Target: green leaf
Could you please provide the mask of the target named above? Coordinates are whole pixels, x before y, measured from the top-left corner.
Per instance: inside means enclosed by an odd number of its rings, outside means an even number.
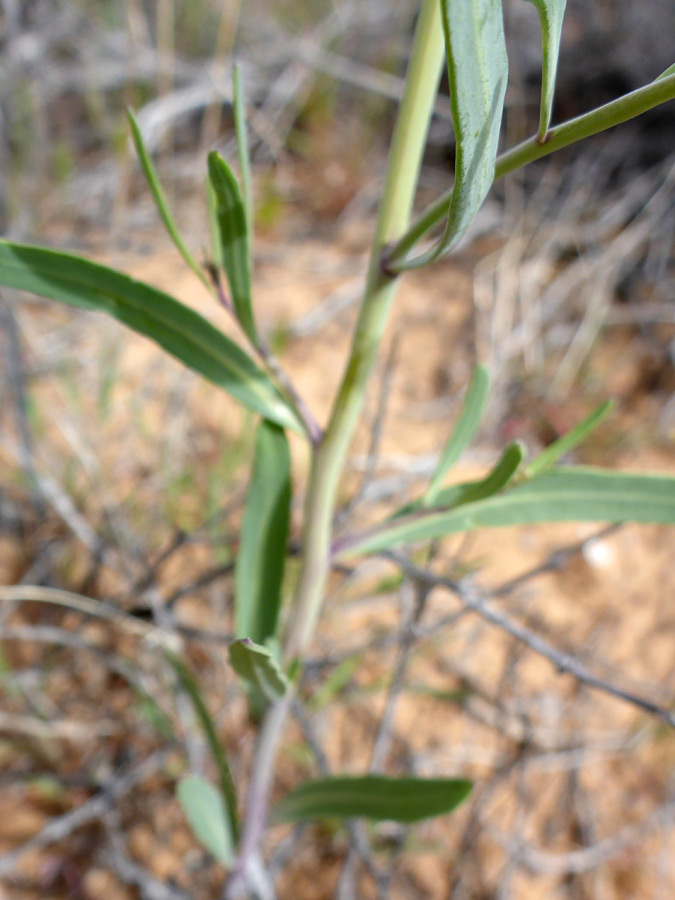
[[[235,577],[235,633],[238,638],[248,638],[261,645],[277,633],[291,504],[290,453],[287,438],[282,428],[263,420],[258,427],[251,480],[247,491],[241,535],[241,543],[236,562]]]
[[[675,74],[675,63],[674,63],[669,67],[655,79],[657,81],[661,79],[666,78],[674,74]]]
[[[527,465],[527,475],[530,479],[553,467],[559,459],[579,444],[608,416],[612,409],[612,401],[606,401],[598,406],[584,421],[556,440]]]
[[[440,0],[445,43],[451,106],[456,143],[455,180],[451,196],[443,235],[431,249],[417,257],[394,266],[396,272],[428,264],[453,248],[467,231],[494,180],[496,159],[508,72],[501,0]]]
[[[271,818],[273,823],[304,821],[328,818],[351,818],[362,817],[377,820],[391,820],[404,823],[410,823],[451,812],[467,798],[472,788],[472,783],[468,780],[403,777],[398,778],[375,775],[357,776],[357,777],[341,776],[306,782],[285,796],[273,809]]]
[[[207,287],[212,288],[202,268],[194,258],[180,236],[177,225],[170,211],[166,197],[159,181],[157,173],[144,143],[141,131],[131,110],[127,108],[127,115],[136,151],[147,181],[152,193],[159,213],[167,232],[186,263]]]
[[[382,551],[407,542],[434,539],[448,534],[482,528],[565,521],[629,522],[664,524],[675,524],[675,476],[632,474],[582,467],[561,467],[520,483],[492,496],[451,509],[422,510],[403,517],[391,519],[368,532],[343,539],[334,548],[335,556]]]
[[[0,240],[0,284],[85,309],[104,312],[152,340],[191,369],[228,392],[247,408],[282,426],[304,433],[304,429],[273,384],[244,351],[199,314],[167,294],[117,271],[68,253],[12,243]]]
[[[208,161],[209,179],[215,195],[216,202],[215,215],[219,230],[222,260],[227,275],[234,311],[245,333],[255,345],[258,341],[252,310],[251,293],[251,276],[247,218],[237,179],[225,160],[215,151],[209,154]]]
[[[437,510],[442,508],[447,510],[465,504],[486,498],[501,490],[510,482],[517,471],[525,455],[524,446],[519,442],[513,442],[506,447],[497,463],[485,478],[457,484],[443,489],[436,495],[433,508]],[[410,514],[423,508],[419,501],[410,504],[397,512],[396,517]]]
[[[185,815],[196,840],[227,868],[231,867],[234,857],[234,840],[228,826],[228,819],[222,796],[216,787],[204,778],[196,775],[188,775],[181,779],[176,788],[177,798]]]
[[[245,102],[240,65],[235,64],[233,68],[233,104],[234,120],[239,166],[241,174],[243,201],[247,225],[247,234],[249,250],[249,260],[252,256],[253,238],[252,230],[253,226],[253,210],[250,159],[247,134]]]
[[[255,695],[263,695],[270,703],[279,699],[285,694],[288,687],[288,680],[271,652],[268,648],[261,646],[247,638],[242,640],[237,640],[228,645],[230,662],[235,671],[245,683],[248,689]]]
[[[490,384],[489,372],[486,366],[480,364],[475,370],[465,396],[464,403],[458,419],[441,455],[438,467],[422,500],[422,505],[427,506],[434,505],[435,499],[441,488],[443,480],[473,439],[481,423],[487,402]]]
[[[542,33],[543,63],[539,129],[538,138],[543,141],[547,133],[550,123],[552,111],[563,21],[566,4],[566,0],[527,0],[536,6],[540,18]]]
[[[215,723],[209,712],[200,690],[196,679],[191,671],[182,659],[171,651],[165,651],[166,657],[176,672],[183,688],[191,699],[197,719],[203,731],[218,771],[220,784],[220,797],[225,799],[226,807],[226,813],[223,817],[232,838],[232,843],[236,843],[238,836],[238,822],[236,789],[223,747],[218,737]]]

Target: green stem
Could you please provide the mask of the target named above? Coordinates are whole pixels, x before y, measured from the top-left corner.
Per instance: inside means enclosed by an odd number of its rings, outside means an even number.
[[[396,278],[381,270],[380,262],[383,249],[403,233],[410,219],[423,154],[444,58],[444,44],[438,0],[424,0],[417,26],[398,117],[392,141],[383,193],[371,255],[369,271],[359,318],[353,338],[350,356],[322,442],[313,457],[306,503],[302,567],[286,647],[287,659],[301,657],[314,633],[320,613],[329,566],[331,535],[338,483],[361,410],[369,377],[373,367],[390,308],[398,286]]]
[[[321,608],[330,562],[330,547],[338,481],[363,403],[366,387],[396,288],[396,280],[379,269],[382,249],[402,234],[409,221],[443,60],[444,45],[438,0],[424,0],[413,43],[404,92],[394,133],[362,307],[352,342],[351,353],[325,434],[313,449],[305,512],[301,571],[286,640],[285,655],[287,662],[301,657],[313,635]],[[295,678],[285,696],[268,709],[259,737],[249,786],[247,808],[234,876],[224,894],[230,900],[240,896],[248,862],[259,843],[266,820],[267,799],[273,776],[274,759],[295,687]]]
[[[606,130],[629,120],[663,103],[675,98],[675,75],[668,75],[598,108],[550,129],[543,141],[536,135],[499,156],[496,161],[495,181],[520,167],[588,137]],[[451,188],[431,204],[387,252],[387,267],[398,274],[407,269],[405,258],[417,243],[446,216],[452,194]]]

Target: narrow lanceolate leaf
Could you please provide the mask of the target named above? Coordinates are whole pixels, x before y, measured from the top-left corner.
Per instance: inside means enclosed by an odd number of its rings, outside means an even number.
[[[513,442],[506,447],[497,463],[489,473],[482,479],[459,483],[442,489],[436,494],[432,508],[437,511],[441,509],[449,510],[465,504],[486,498],[505,488],[517,472],[525,455],[525,449],[521,442]],[[395,517],[399,518],[422,510],[426,506],[420,501],[414,501],[396,512]],[[426,507],[430,512],[432,507]]]
[[[455,179],[443,235],[434,247],[418,257],[398,265],[397,269],[413,268],[427,264],[453,248],[467,231],[494,180],[496,158],[508,72],[501,0],[440,0],[445,43],[451,105],[456,144]]]
[[[536,6],[540,18],[542,34],[543,62],[540,116],[538,135],[540,141],[544,139],[549,128],[552,111],[563,21],[566,4],[566,0],[527,0]]]
[[[656,78],[657,81],[675,74],[675,63],[674,63]]]
[[[231,836],[231,843],[236,844],[239,832],[238,823],[236,789],[223,746],[219,739],[214,720],[209,712],[201,692],[196,678],[186,663],[177,654],[167,651],[166,656],[176,673],[183,688],[192,702],[197,721],[203,731],[218,772],[220,785],[220,799],[225,801],[225,811],[227,833]]]
[[[434,503],[434,508],[455,508],[463,504],[471,503],[485,499],[503,490],[512,480],[516,474],[525,456],[525,448],[523,444],[517,441],[511,443],[506,447],[498,461],[485,478],[448,487],[439,492]]]
[[[381,551],[408,542],[439,538],[447,534],[487,527],[500,527],[547,522],[582,521],[675,524],[675,477],[625,473],[582,467],[560,467],[486,498],[453,508],[424,510],[389,520],[366,533],[342,539],[334,548],[335,556]]]
[[[306,782],[285,796],[272,811],[272,823],[305,821],[328,818],[364,818],[410,823],[449,813],[467,798],[472,788],[472,783],[468,780],[403,777],[398,778],[373,775],[352,777],[342,776]]]
[[[282,426],[304,433],[303,427],[270,380],[239,347],[199,314],[167,294],[124,274],[74,255],[46,249],[0,241],[0,284],[85,309],[105,312],[139,333],[148,337],[191,369],[228,392],[247,408]]]
[[[187,264],[207,287],[211,287],[202,269],[190,252],[179,234],[178,228],[169,208],[168,203],[150,156],[145,146],[140,128],[131,110],[127,109],[127,115],[136,151],[147,181],[153,195],[159,214],[166,229],[174,244]]]
[[[249,638],[259,644],[263,644],[277,633],[290,513],[291,493],[290,466],[291,462],[288,441],[282,428],[263,420],[258,429],[254,454],[253,469],[247,492],[241,534],[241,541],[235,569],[235,632],[237,638]]]
[[[247,130],[245,101],[242,76],[240,65],[236,64],[233,69],[233,103],[234,121],[239,165],[241,176],[243,200],[247,224],[247,234],[249,249],[249,259],[251,258],[253,243],[252,236],[253,222],[253,209],[250,160]]]
[[[216,787],[204,778],[194,775],[188,775],[179,782],[176,791],[177,797],[196,840],[226,867],[230,867],[234,857],[234,840],[229,828],[227,814],[222,796]]]
[[[527,465],[527,475],[531,478],[553,467],[565,454],[569,452],[582,442],[610,413],[613,405],[611,401],[606,401],[598,406],[585,420],[552,443]]]
[[[227,276],[232,302],[236,316],[246,334],[253,343],[257,343],[257,336],[253,316],[251,300],[251,276],[247,218],[237,179],[227,163],[216,151],[209,153],[208,161],[209,179],[214,192],[216,201],[215,214],[220,236],[222,261]]]
[[[272,702],[281,698],[286,692],[288,685],[288,680],[270,650],[247,639],[233,641],[229,646],[229,657],[231,665],[250,691],[255,695],[264,696],[267,701]]]
[[[444,479],[474,438],[482,420],[488,397],[490,381],[488,369],[483,365],[479,365],[475,371],[466,393],[463,406],[458,419],[441,455],[438,467],[423,498],[422,505],[427,506],[434,505],[435,498],[440,490]]]

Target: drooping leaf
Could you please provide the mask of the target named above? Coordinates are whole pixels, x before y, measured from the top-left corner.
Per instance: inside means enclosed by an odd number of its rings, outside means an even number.
[[[675,524],[675,476],[633,474],[583,467],[560,467],[486,498],[454,508],[422,510],[403,517],[393,518],[363,534],[344,538],[333,547],[336,556],[382,551],[407,542],[439,538],[447,534],[489,527],[500,527],[547,522],[582,521]]]
[[[69,253],[0,241],[0,284],[84,309],[105,312],[134,330],[150,338],[169,353],[199,374],[228,392],[247,408],[282,426],[304,433],[303,427],[270,380],[245,352],[198,313],[161,291],[119,272]]]
[[[247,218],[237,179],[225,160],[215,150],[209,154],[208,161],[209,178],[216,200],[215,215],[219,230],[222,260],[228,280],[234,311],[245,333],[253,343],[257,344],[257,335],[252,311],[250,259]]]
[[[455,164],[455,178],[442,237],[429,251],[395,266],[397,271],[425,265],[451,250],[467,231],[493,182],[508,70],[501,0],[440,0],[445,42],[451,104],[456,145]]]
[[[191,254],[181,237],[175,220],[169,208],[168,202],[149,154],[145,146],[140,128],[131,110],[127,108],[127,115],[136,151],[162,221],[171,239],[186,263],[206,286],[210,287],[209,283],[202,268]]]
[[[266,647],[261,646],[248,639],[233,641],[229,646],[229,657],[231,665],[250,691],[255,694],[264,696],[268,702],[273,702],[281,698],[286,692],[288,685],[288,680],[270,650]]]
[[[253,225],[253,211],[250,158],[247,134],[245,99],[240,65],[235,64],[233,68],[233,107],[239,166],[241,175],[243,201],[247,225],[247,234],[250,258],[252,253],[253,241],[252,229]]]
[[[600,405],[582,422],[553,442],[527,465],[527,477],[534,477],[551,468],[557,463],[559,459],[578,445],[610,414],[613,405],[611,401],[606,401]]]
[[[214,720],[209,712],[201,692],[196,678],[185,662],[173,652],[166,651],[166,657],[174,669],[183,688],[190,698],[199,724],[203,731],[218,772],[220,785],[219,799],[225,801],[225,822],[232,844],[236,844],[239,833],[236,789],[223,746],[219,740]]]
[[[328,818],[352,818],[361,817],[377,820],[391,820],[404,823],[410,823],[449,813],[468,797],[473,783],[462,779],[391,777],[377,775],[354,776],[339,776],[306,782],[287,794],[273,809],[271,818],[274,823],[304,821]]]
[[[228,826],[228,819],[222,796],[216,787],[204,778],[196,775],[188,775],[181,779],[176,788],[177,798],[185,815],[196,840],[227,868],[231,867],[234,856],[234,840]]]
[[[453,430],[444,448],[436,471],[422,500],[423,506],[432,506],[446,476],[472,441],[481,423],[488,397],[490,382],[489,372],[486,366],[480,364],[475,370],[465,396],[463,407]]]
[[[544,140],[549,127],[551,118],[563,22],[566,4],[566,0],[527,0],[536,6],[541,21],[543,58],[540,115],[538,134],[540,140]]]
[[[241,534],[241,543],[236,562],[235,577],[235,633],[238,638],[249,638],[260,645],[276,636],[277,630],[290,514],[291,492],[289,445],[283,429],[264,420],[258,426],[252,473],[247,492]]]

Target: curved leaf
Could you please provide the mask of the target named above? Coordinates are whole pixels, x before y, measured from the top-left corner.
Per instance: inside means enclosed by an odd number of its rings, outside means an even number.
[[[264,420],[259,425],[256,441],[252,474],[246,497],[240,543],[235,572],[235,633],[238,638],[249,638],[260,645],[276,636],[281,599],[281,593],[289,525],[291,496],[290,466],[291,462],[288,441],[282,428]]]
[[[582,521],[675,524],[675,476],[624,473],[583,467],[561,467],[486,498],[451,509],[431,509],[392,519],[363,534],[344,538],[333,547],[336,556],[380,551],[408,542],[439,538],[447,534],[487,527],[500,527],[547,522]]]
[[[167,294],[117,271],[68,253],[12,243],[0,240],[0,284],[88,310],[102,311],[149,338],[193,370],[228,392],[247,408],[284,427],[289,427],[304,434],[304,429],[273,384],[244,351],[199,314]]]
[[[543,63],[539,129],[538,138],[543,141],[547,133],[550,123],[552,111],[563,21],[566,4],[566,0],[527,0],[536,6],[540,18],[542,33]]]
[[[288,794],[273,809],[271,818],[273,823],[305,821],[326,818],[351,818],[362,817],[377,820],[390,820],[405,823],[410,823],[451,812],[467,798],[472,788],[472,782],[461,779],[390,777],[375,775],[353,777],[341,776],[321,779],[304,783]]]
[[[178,800],[197,841],[228,869],[232,864],[234,856],[234,841],[229,829],[227,815],[221,794],[215,786],[205,779],[196,775],[189,775],[180,780],[176,790]]]
[[[475,370],[465,396],[463,406],[454,428],[444,448],[436,471],[422,500],[422,505],[427,506],[434,505],[435,499],[441,488],[443,480],[475,436],[483,417],[488,398],[490,383],[489,371],[485,365],[478,365]]]
[[[222,262],[226,272],[235,314],[245,333],[253,343],[257,345],[257,335],[253,317],[251,297],[251,280],[247,217],[237,180],[229,166],[217,152],[213,151],[209,154],[208,161],[209,179],[215,196],[215,216],[219,230]]]
[[[494,180],[497,151],[508,73],[508,64],[504,34],[501,0],[440,0],[445,43],[451,105],[456,143],[455,178],[442,237],[430,250],[413,259],[394,265],[395,272],[425,265],[451,250],[467,231]]]
[[[264,696],[267,701],[273,702],[281,698],[286,692],[288,685],[288,680],[270,650],[247,639],[233,641],[228,648],[230,662],[235,671],[244,682],[253,695]]]
[[[211,286],[204,272],[190,252],[180,236],[177,225],[169,208],[168,203],[149,153],[145,146],[140,128],[131,110],[127,108],[127,117],[130,125],[133,141],[145,176],[152,193],[159,213],[167,232],[186,263],[209,289]]]

